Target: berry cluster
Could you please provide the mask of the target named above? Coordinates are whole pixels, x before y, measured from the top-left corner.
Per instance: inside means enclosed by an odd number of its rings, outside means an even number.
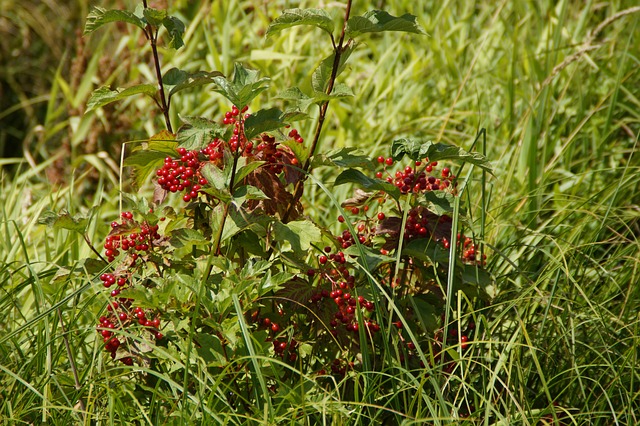
[[[462,258],[463,262],[470,264],[476,264],[482,266],[486,266],[486,254],[482,254],[482,257],[478,256],[476,245],[470,237],[467,237],[458,233],[457,236],[457,245],[458,247],[462,246]],[[450,242],[445,238],[442,239],[443,246],[447,249],[450,247]]]
[[[227,142],[215,137],[204,149],[190,151],[182,147],[177,149],[178,158],[166,157],[163,166],[156,171],[158,185],[164,190],[174,193],[184,191],[183,200],[188,203],[197,198],[203,186],[207,185],[207,180],[201,175],[200,170],[204,162],[211,162],[220,168],[224,168],[223,160],[225,150],[235,153],[241,152],[241,156],[267,162],[266,168],[276,175],[282,172],[285,164],[297,165],[297,158],[289,152],[280,147],[273,136],[264,134],[251,141],[246,140],[244,133],[244,121],[250,114],[240,115],[248,110],[246,106],[240,111],[234,105],[231,111],[227,111],[222,121],[226,125],[233,126],[232,135]],[[304,141],[295,128],[289,132],[289,137],[299,143]],[[286,162],[284,157],[289,157]]]
[[[110,352],[112,359],[116,359],[116,352],[126,343],[126,339],[117,337],[116,333],[132,327],[142,327],[151,333],[156,340],[162,339],[163,335],[160,331],[160,318],[150,310],[133,306],[133,299],[119,296],[123,289],[133,287],[132,275],[136,267],[141,265],[137,262],[142,254],[149,253],[153,248],[161,245],[164,239],[158,232],[159,228],[157,224],[152,225],[145,221],[141,223],[135,220],[132,212],[126,211],[121,214],[121,222],[114,221],[111,225],[111,233],[106,238],[104,246],[106,258],[111,262],[122,252],[128,255],[123,264],[117,267],[115,271],[101,274],[99,278],[105,288],[109,289],[115,286],[110,292],[111,299],[106,308],[107,312],[105,316],[100,317],[97,331],[102,336],[106,351]],[[127,355],[118,359],[127,365],[133,365],[133,358]]]
[[[444,167],[441,171],[439,176],[430,175],[436,168],[439,162],[429,162],[428,157],[424,162],[418,161],[414,162],[414,167],[407,166],[402,170],[396,171],[394,175],[387,175],[386,181],[395,185],[403,194],[412,193],[420,193],[428,191],[444,190],[450,187],[456,187],[455,180],[456,176],[452,174],[448,167]],[[377,162],[384,165],[386,170],[387,166],[393,165],[393,158],[377,157]],[[375,173],[378,179],[383,179],[383,172],[380,171]]]
[[[152,334],[156,340],[160,340],[165,336],[159,331],[161,323],[158,316],[154,316],[151,312],[139,307],[132,307],[132,299],[120,298],[112,301],[107,305],[107,315],[100,316],[97,332],[102,336],[106,351],[110,353],[112,359],[116,359],[116,354],[118,350],[127,340],[123,338],[118,338],[115,334],[128,328],[133,328],[137,325],[142,326]],[[130,355],[120,358],[120,361],[127,365],[133,365],[133,359]]]
[[[184,148],[178,148],[177,153],[181,156],[177,160],[167,156],[164,161],[164,165],[156,171],[158,185],[163,189],[173,193],[185,191],[183,199],[186,203],[198,197],[198,193],[202,186],[207,184],[207,180],[199,173],[200,163],[200,154],[206,155],[210,158],[218,158],[216,149],[219,142],[216,140],[201,151],[188,151]]]
[[[104,246],[106,258],[111,262],[122,252],[128,253],[131,258],[133,264],[138,258],[140,253],[145,253],[150,251],[154,246],[155,242],[161,238],[158,232],[158,225],[151,225],[145,222],[141,224],[133,220],[133,215],[130,211],[121,213],[122,222],[113,221],[111,224],[112,231],[106,238]],[[109,280],[103,280],[106,288],[117,282]],[[125,285],[117,281],[119,286]]]
[[[338,328],[343,325],[347,332],[358,333],[359,327],[356,314],[358,308],[364,309],[364,317],[370,317],[374,309],[374,303],[361,296],[356,297],[350,293],[355,287],[355,276],[351,274],[345,264],[346,260],[343,252],[329,254],[332,249],[328,246],[324,250],[328,255],[320,255],[318,259],[320,266],[314,273],[319,275],[323,281],[330,284],[332,290],[322,289],[314,293],[309,300],[317,309],[322,309],[321,305],[322,299],[331,299],[337,308],[333,318],[329,323],[332,328],[330,331],[334,336],[338,334]],[[366,319],[364,323],[370,333],[374,333],[380,330],[380,326],[373,320]]]

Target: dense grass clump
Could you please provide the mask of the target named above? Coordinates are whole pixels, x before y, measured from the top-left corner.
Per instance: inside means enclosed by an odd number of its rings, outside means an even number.
[[[33,55],[50,52],[46,65],[18,57],[0,75],[15,101],[0,112],[0,148],[19,137],[21,146],[0,162],[0,418],[11,424],[452,424],[638,424],[640,408],[640,159],[639,42],[640,9],[632,2],[446,2],[442,5],[396,0],[384,2],[353,1],[354,16],[379,7],[396,16],[411,12],[428,35],[396,33],[370,35],[360,41],[338,81],[352,88],[353,96],[331,100],[316,153],[354,147],[372,159],[369,174],[381,169],[395,139],[416,138],[449,144],[486,156],[492,163],[493,174],[472,163],[451,165],[459,180],[452,226],[472,239],[487,259],[465,270],[483,284],[478,291],[453,286],[454,275],[446,260],[433,263],[433,281],[414,279],[410,297],[434,281],[441,293],[404,311],[389,302],[378,316],[380,352],[352,354],[345,348],[341,375],[312,368],[330,357],[332,340],[294,344],[300,359],[277,357],[263,320],[253,325],[245,296],[222,292],[224,277],[209,287],[193,284],[209,282],[186,259],[203,254],[202,244],[175,250],[175,263],[185,262],[169,294],[147,298],[135,293],[148,312],[162,299],[162,338],[144,363],[113,362],[96,327],[110,300],[99,277],[114,269],[100,259],[111,222],[119,220],[123,204],[139,206],[153,198],[154,187],[121,162],[154,135],[162,134],[166,121],[150,97],[135,97],[86,112],[92,90],[106,84],[113,88],[156,81],[152,52],[139,27],[113,25],[74,42],[33,41]],[[190,72],[214,70],[231,77],[238,61],[272,79],[268,88],[251,101],[251,109],[288,106],[278,94],[295,85],[308,94],[312,89],[311,74],[332,50],[331,43],[318,43],[322,30],[297,27],[265,37],[270,23],[289,7],[320,7],[310,3],[240,1],[205,4],[176,0],[168,10],[186,23],[183,48],[176,50],[158,44],[163,73],[174,67]],[[332,186],[340,170],[318,165],[304,183],[303,217],[327,235],[344,232],[340,203],[354,196],[350,185]],[[168,118],[176,126],[189,115],[219,120],[232,105],[209,87],[186,90],[172,100]],[[45,6],[26,14],[24,6],[10,1],[0,17],[0,27],[35,28],[27,19]],[[372,299],[387,284],[365,266],[363,296]],[[303,268],[284,250],[258,254],[288,267]],[[38,87],[24,88],[22,65],[47,76]],[[294,123],[306,141],[312,141],[318,112],[311,112],[311,119]],[[312,247],[303,264],[329,264],[322,246]],[[237,342],[228,342],[208,332],[219,327],[237,330]],[[185,202],[169,197],[162,212],[171,220]],[[123,332],[144,354],[150,343],[132,329]],[[261,313],[277,310],[272,293],[260,293]],[[341,25],[345,5],[328,3],[325,10]],[[445,348],[447,363],[437,363],[442,334],[455,337]],[[57,21],[55,36],[67,38],[77,30]],[[148,271],[136,277],[161,287],[167,283]],[[239,349],[222,362],[223,348],[226,344]],[[1,58],[17,48],[3,40]],[[20,129],[4,124],[20,113]],[[400,270],[400,255],[387,273]],[[422,344],[424,353],[416,355],[412,343]],[[222,266],[211,259],[208,274]],[[399,329],[422,332],[407,338]],[[229,249],[229,259],[244,256]],[[225,310],[216,311],[225,296]],[[469,342],[457,339],[468,332]]]

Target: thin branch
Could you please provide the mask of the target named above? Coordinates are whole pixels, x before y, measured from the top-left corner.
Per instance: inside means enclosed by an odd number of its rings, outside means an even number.
[[[317,123],[310,151],[309,157],[306,161],[303,167],[303,177],[296,183],[293,198],[285,214],[282,219],[283,222],[287,222],[296,205],[302,196],[305,182],[307,174],[310,172],[311,162],[317,148],[325,120],[329,104],[329,99],[321,104]],[[336,80],[342,55],[349,46],[351,41],[347,41],[346,46],[344,42],[347,24],[350,15],[352,0],[347,0],[346,9],[341,34],[337,46],[336,45],[332,34],[331,38],[335,54],[331,75],[327,85],[326,94],[331,94]]]
[[[165,95],[160,64],[159,56],[157,48],[158,29],[157,27],[154,34],[152,26],[148,24],[145,32],[148,33],[148,38],[150,41],[153,57],[154,66],[156,73],[161,104],[160,106],[163,113],[167,129],[171,133],[173,133],[169,115],[169,109]],[[146,0],[143,0],[144,7],[147,8],[147,4]]]

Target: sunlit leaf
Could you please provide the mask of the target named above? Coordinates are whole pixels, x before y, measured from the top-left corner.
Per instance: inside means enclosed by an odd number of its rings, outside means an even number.
[[[182,121],[185,123],[178,131],[176,138],[180,145],[180,147],[190,150],[203,149],[213,138],[223,138],[227,130],[214,121],[201,117],[181,117]]]
[[[312,75],[312,88],[317,92],[326,93],[333,69],[335,58],[335,52],[322,61],[320,65],[316,69]],[[355,43],[350,43],[340,55],[340,62],[336,74],[336,78],[340,75],[344,68],[347,61],[355,47]]]
[[[234,67],[234,73],[233,78],[230,82],[225,76],[217,76],[212,78],[216,84],[215,91],[221,94],[231,101],[238,109],[242,109],[252,101],[255,97],[268,88],[265,84],[270,80],[267,78],[259,78],[259,71],[247,69],[242,64],[236,63]]]
[[[94,91],[87,103],[87,112],[91,111],[108,104],[134,95],[143,94],[155,98],[157,91],[157,87],[152,84],[140,84],[124,89],[120,88],[115,90],[112,90],[107,87],[102,87]]]
[[[334,29],[334,25],[333,20],[327,12],[321,9],[288,9],[283,12],[282,15],[275,19],[269,26],[265,35],[268,37],[284,29],[302,25],[308,25],[315,26],[325,31],[331,35]]]
[[[353,38],[366,33],[374,33],[388,31],[396,31],[413,33],[418,34],[426,34],[423,28],[418,24],[415,16],[410,14],[405,14],[399,17],[395,17],[384,11],[378,10],[367,11],[363,16],[355,16],[350,18],[347,23],[346,37]]]
[[[430,161],[452,160],[461,161],[475,165],[491,173],[492,173],[492,167],[488,159],[484,156],[475,152],[470,153],[459,147],[453,145],[406,138],[394,140],[392,147],[392,156],[394,160],[399,161],[405,155],[415,161],[419,161],[428,157]]]
[[[143,20],[131,12],[120,10],[109,10],[99,7],[94,7],[92,11],[88,15],[84,30],[84,34],[86,35],[91,33],[105,24],[113,22],[124,22],[132,24],[142,29],[146,28]]]
[[[170,40],[168,44],[170,48],[177,49],[181,48],[184,44],[182,37],[185,31],[185,26],[183,22],[179,19],[173,16],[169,16],[162,20],[162,24],[167,30],[170,37]]]

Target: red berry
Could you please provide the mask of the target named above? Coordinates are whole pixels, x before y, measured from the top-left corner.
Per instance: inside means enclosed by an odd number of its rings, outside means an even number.
[[[385,218],[385,214],[383,212],[379,212],[377,215],[378,220],[384,220]]]
[[[328,261],[327,257],[328,256],[323,255],[319,256],[319,263],[324,265],[325,263],[326,265],[327,259]]]
[[[378,156],[377,158],[377,162],[382,164],[383,163],[385,162],[385,158],[382,156]]]
[[[389,157],[385,160],[385,164],[389,166],[393,165],[393,159],[390,157]]]

